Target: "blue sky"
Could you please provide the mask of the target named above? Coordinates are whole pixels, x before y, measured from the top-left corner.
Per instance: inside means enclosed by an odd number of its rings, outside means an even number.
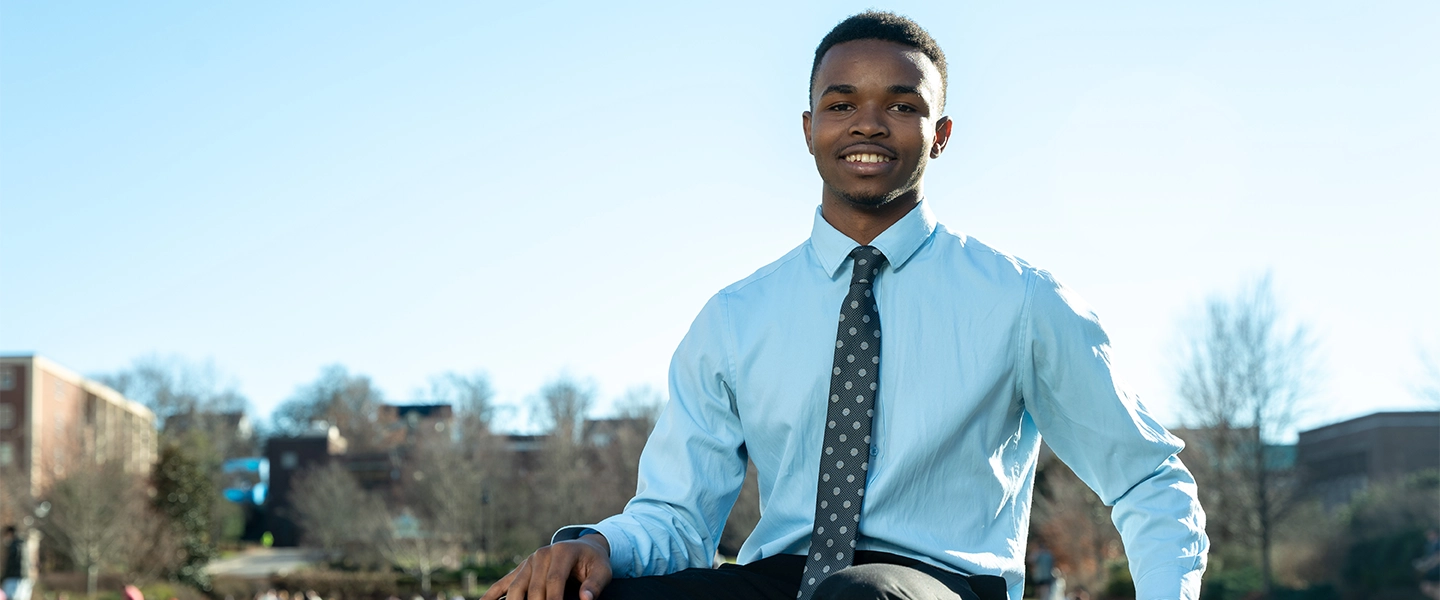
[[[501,403],[518,407],[561,372],[595,381],[602,407],[636,384],[663,389],[669,355],[707,297],[805,240],[820,186],[799,130],[812,48],[834,23],[871,5],[849,2],[676,4],[536,2],[491,6],[480,3],[42,3],[0,2],[0,352],[39,352],[83,373],[112,371],[149,352],[212,360],[264,414],[333,362],[372,376],[393,400],[412,400],[430,375],[449,370],[489,372]],[[1183,423],[1172,374],[1179,333],[1205,300],[1270,271],[1284,306],[1320,337],[1326,377],[1299,426],[1305,428],[1382,409],[1431,408],[1409,390],[1422,379],[1421,350],[1440,358],[1440,173],[1440,5],[1428,2],[1037,3],[903,2],[882,6],[915,17],[939,39],[950,60],[949,115],[957,122],[950,148],[929,170],[927,194],[942,222],[1051,271],[1090,302],[1111,331],[1120,372],[1169,425]]]

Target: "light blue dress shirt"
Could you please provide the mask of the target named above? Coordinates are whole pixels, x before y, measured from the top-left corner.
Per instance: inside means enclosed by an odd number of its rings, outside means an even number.
[[[1014,599],[1020,598],[1034,474],[1041,437],[1110,506],[1127,551],[1139,599],[1197,598],[1208,547],[1193,478],[1176,455],[1184,446],[1112,378],[1108,339],[1090,308],[1049,274],[938,224],[924,202],[871,242],[890,260],[874,283],[883,337],[873,442],[857,548],[903,555],[962,573],[1004,576]],[[762,518],[739,552],[741,564],[782,553],[806,555],[811,533],[839,307],[849,285],[849,252],[859,245],[826,222],[817,209],[811,238],[769,266],[719,292],[705,305],[672,358],[670,398],[640,459],[638,492],[622,513],[594,525],[562,528],[555,539],[568,539],[592,528],[608,538],[614,574],[619,577],[655,575],[711,565],[724,523],[740,490],[748,457],[757,465]]]

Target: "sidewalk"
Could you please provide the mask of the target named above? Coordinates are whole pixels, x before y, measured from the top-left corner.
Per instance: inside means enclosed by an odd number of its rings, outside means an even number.
[[[205,571],[212,576],[220,576],[244,578],[265,578],[278,574],[284,574],[294,570],[320,561],[324,556],[323,552],[315,549],[291,548],[253,548],[237,556],[209,563]]]

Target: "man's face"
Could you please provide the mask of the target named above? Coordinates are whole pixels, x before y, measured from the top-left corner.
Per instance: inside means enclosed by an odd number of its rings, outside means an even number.
[[[912,198],[917,195],[928,160],[939,156],[949,138],[950,120],[939,115],[942,91],[940,75],[933,63],[917,50],[901,44],[878,40],[857,40],[835,45],[824,55],[815,76],[812,110],[803,114],[806,141],[823,181],[826,200],[839,200],[860,208],[876,208],[902,197]]]

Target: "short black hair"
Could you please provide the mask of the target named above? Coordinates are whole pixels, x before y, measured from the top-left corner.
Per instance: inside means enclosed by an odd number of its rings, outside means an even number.
[[[892,12],[876,11],[868,11],[851,16],[839,23],[822,39],[815,52],[810,79],[810,101],[813,106],[813,93],[818,68],[825,54],[833,47],[841,43],[858,40],[874,39],[899,43],[916,49],[926,56],[936,67],[941,77],[941,111],[944,107],[948,79],[945,56],[938,44],[926,30],[910,18]]]

